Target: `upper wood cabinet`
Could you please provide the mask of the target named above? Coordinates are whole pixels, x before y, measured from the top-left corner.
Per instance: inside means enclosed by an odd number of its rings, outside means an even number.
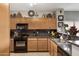
[[[57,25],[56,24],[56,19],[54,18],[49,19],[51,18],[11,18],[10,23],[10,27],[11,29],[15,29],[16,28],[16,24],[19,23],[27,23],[28,25],[28,29],[56,29]]]
[[[11,18],[10,23],[10,29],[16,29],[16,19],[15,18]]]
[[[29,29],[56,29],[56,20],[53,18],[50,19],[46,18],[39,18],[37,19],[38,18],[34,19],[30,22],[32,23],[29,23]]]

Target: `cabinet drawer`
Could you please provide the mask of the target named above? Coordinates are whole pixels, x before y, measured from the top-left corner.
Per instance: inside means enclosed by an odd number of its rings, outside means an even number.
[[[37,38],[28,38],[28,40],[37,40]]]
[[[47,38],[36,38],[39,40],[47,40]]]

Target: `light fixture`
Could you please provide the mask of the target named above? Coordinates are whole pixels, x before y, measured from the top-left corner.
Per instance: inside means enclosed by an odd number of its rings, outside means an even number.
[[[30,4],[31,8],[33,5],[31,2]]]
[[[38,3],[30,3],[31,8],[32,7]]]

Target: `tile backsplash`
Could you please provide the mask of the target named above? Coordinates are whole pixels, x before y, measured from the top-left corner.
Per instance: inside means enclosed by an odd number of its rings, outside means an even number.
[[[28,36],[49,36],[51,33],[51,31],[56,31],[56,29],[50,29],[52,30],[47,29],[39,30],[40,29],[34,30],[30,29],[32,30],[27,30],[26,32]],[[11,30],[10,32],[10,36],[12,39],[14,35],[14,31],[16,30]]]

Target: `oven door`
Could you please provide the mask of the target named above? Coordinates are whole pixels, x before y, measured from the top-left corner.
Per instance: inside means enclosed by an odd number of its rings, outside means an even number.
[[[16,47],[21,46],[25,46],[25,41],[16,41]]]
[[[14,44],[14,52],[19,53],[26,53],[27,51],[27,42],[25,41],[15,41]]]

